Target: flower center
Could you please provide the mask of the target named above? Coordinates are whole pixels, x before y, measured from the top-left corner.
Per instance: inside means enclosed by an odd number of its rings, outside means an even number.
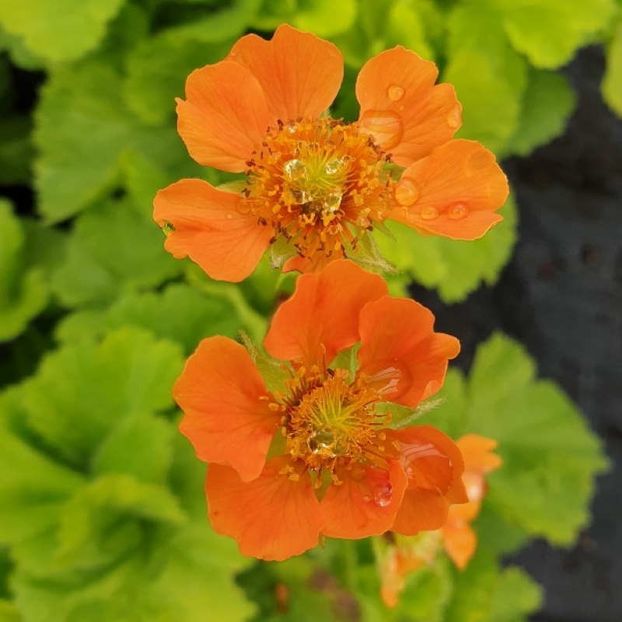
[[[357,126],[326,118],[309,121],[298,121],[269,130],[261,147],[248,162],[247,183],[244,193],[251,211],[261,224],[270,224],[276,232],[290,247],[290,255],[297,254],[304,258],[342,256],[354,249],[360,236],[384,219],[389,203],[392,182],[388,165],[389,157],[380,150],[369,135],[360,131]]]
[[[381,450],[384,439],[383,429],[387,422],[386,415],[377,412],[375,406],[379,396],[374,390],[350,382],[345,369],[327,370],[322,374],[300,376],[293,381],[290,393],[284,404],[283,430],[287,449],[292,458],[303,461],[306,467],[319,472],[325,470],[333,472],[336,466],[348,464],[352,462],[367,463],[373,460],[373,455]]]

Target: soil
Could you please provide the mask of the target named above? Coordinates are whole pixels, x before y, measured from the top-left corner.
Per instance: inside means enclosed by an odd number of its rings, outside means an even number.
[[[538,540],[514,559],[545,587],[545,604],[533,622],[620,622],[622,618],[622,438],[622,121],[609,111],[602,100],[599,89],[605,62],[601,48],[585,48],[565,71],[578,93],[578,107],[563,136],[524,159],[512,159],[504,163],[517,197],[520,213],[519,239],[514,256],[494,288],[480,288],[462,304],[447,306],[426,290],[416,289],[413,296],[434,308],[439,329],[458,335],[463,342],[462,365],[469,366],[476,346],[494,330],[501,330],[520,341],[537,361],[541,376],[557,381],[583,411],[593,429],[602,437],[613,469],[598,480],[598,490],[593,503],[593,520],[572,550],[557,550]]]

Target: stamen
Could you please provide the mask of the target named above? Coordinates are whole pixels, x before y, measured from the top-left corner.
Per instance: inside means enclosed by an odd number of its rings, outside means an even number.
[[[270,224],[280,237],[290,242],[292,252],[314,261],[344,255],[355,248],[359,238],[384,219],[392,198],[393,184],[387,169],[388,155],[380,150],[373,140],[355,125],[348,125],[332,119],[323,118],[311,121],[300,121],[286,125],[280,123],[268,133],[261,149],[248,160],[246,195],[249,209],[261,224]]]

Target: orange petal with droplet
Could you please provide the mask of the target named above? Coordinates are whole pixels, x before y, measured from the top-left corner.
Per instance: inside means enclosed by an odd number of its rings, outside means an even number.
[[[338,471],[337,475],[343,481],[338,485],[330,485],[321,503],[323,524],[322,533],[330,537],[354,539],[383,534],[390,529],[400,506],[407,483],[406,475],[398,462],[394,460],[387,470],[371,466]]]
[[[400,453],[403,467],[410,480],[393,528],[397,532],[406,535],[413,535],[423,530],[435,530],[443,526],[447,519],[449,507],[453,503],[464,503],[468,500],[461,481],[464,470],[464,464],[460,451],[454,442],[444,434],[431,426],[415,426],[401,430],[392,431],[389,436]]]
[[[413,300],[386,296],[366,305],[361,312],[360,321],[361,347],[358,354],[360,373],[381,392],[386,400],[413,407],[439,390],[443,384],[449,360],[456,357],[460,349],[459,341],[454,337],[433,331],[434,316],[428,309]]]
[[[400,203],[396,195],[395,206],[389,217],[425,232],[455,239],[470,240],[480,238],[495,224],[504,219],[497,212],[504,204],[510,192],[506,177],[496,161],[494,154],[475,141],[463,140],[453,140],[434,150],[430,155],[407,168],[403,173],[400,184],[409,183],[418,190],[417,200],[406,206]]]
[[[446,84],[435,85],[438,73],[435,63],[423,59],[413,52],[399,46],[379,54],[367,62],[360,71],[356,85],[356,95],[361,108],[359,123],[362,129],[370,133],[381,147],[392,154],[393,161],[402,166],[407,166],[431,152],[434,148],[450,140],[461,124],[461,108],[452,85]]]

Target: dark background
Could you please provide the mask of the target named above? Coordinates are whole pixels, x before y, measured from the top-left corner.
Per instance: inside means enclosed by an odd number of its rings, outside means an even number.
[[[533,622],[622,622],[622,394],[622,123],[604,104],[599,91],[604,67],[603,52],[598,48],[585,48],[565,71],[578,93],[578,107],[563,136],[524,159],[511,159],[504,163],[518,201],[520,218],[518,243],[513,257],[494,288],[482,288],[461,304],[449,306],[421,287],[414,290],[414,297],[433,308],[439,329],[457,335],[463,343],[462,365],[469,366],[476,346],[494,330],[501,330],[519,340],[536,360],[541,376],[556,380],[581,408],[594,430],[603,438],[613,469],[598,480],[598,491],[593,503],[593,522],[571,550],[559,550],[537,540],[516,558],[545,588],[545,606]]]

